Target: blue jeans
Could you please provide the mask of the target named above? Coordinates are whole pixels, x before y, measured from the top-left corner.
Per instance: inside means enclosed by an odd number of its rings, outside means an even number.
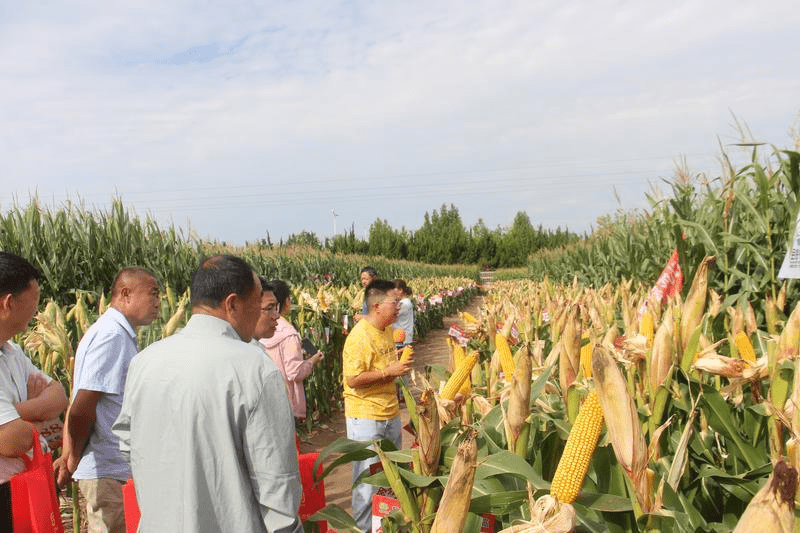
[[[384,421],[359,418],[346,418],[347,437],[352,440],[361,441],[369,441],[387,438],[396,444],[398,449],[402,448],[402,432],[401,418],[398,416],[389,420]],[[359,528],[366,533],[371,532],[371,514],[372,498],[377,489],[373,486],[368,484],[360,484],[353,488],[352,501],[353,515]],[[369,469],[370,465],[379,462],[378,456],[366,460],[353,462],[353,483],[362,472]]]

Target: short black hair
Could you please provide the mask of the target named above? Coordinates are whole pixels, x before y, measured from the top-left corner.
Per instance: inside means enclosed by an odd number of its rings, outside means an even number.
[[[367,273],[372,277],[376,279],[378,275],[376,269],[370,266],[366,266],[361,269],[360,273]]]
[[[214,307],[219,307],[227,296],[234,293],[240,296],[246,296],[253,290],[255,283],[253,277],[253,271],[249,264],[239,257],[225,254],[209,257],[202,260],[200,266],[194,273],[191,288],[191,305],[206,305]]]
[[[270,283],[274,289],[273,293],[278,301],[279,311],[282,311],[285,302],[287,298],[291,296],[291,290],[288,284],[281,280],[272,280]]]
[[[410,288],[409,288],[404,280],[400,279],[395,279],[393,280],[394,288],[397,289],[401,290],[404,295],[410,295],[412,292]]]
[[[394,290],[395,287],[393,282],[388,280],[376,279],[369,283],[365,289],[365,300],[369,306],[373,305],[375,298],[384,297],[389,291]]]
[[[265,292],[269,292],[275,294],[275,288],[267,279],[262,276],[259,276],[259,282],[260,280],[262,290],[262,294]]]
[[[0,251],[0,294],[5,294],[7,293],[16,294],[26,289],[32,280],[36,280],[38,282],[41,277],[41,272],[27,260],[13,253],[4,251]]]

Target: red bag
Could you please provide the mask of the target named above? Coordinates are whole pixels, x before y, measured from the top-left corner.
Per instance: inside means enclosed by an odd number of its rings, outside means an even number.
[[[42,453],[38,432],[34,426],[33,453],[33,459],[29,459],[27,455],[21,456],[26,465],[26,470],[10,478],[10,487],[12,503],[13,529],[15,533],[64,533],[55,486],[55,479],[51,455]]]
[[[124,510],[126,525],[126,533],[136,533],[141,516],[135,490],[135,485],[133,479],[129,479],[122,489],[123,495]]]
[[[299,517],[303,521],[326,505],[324,486],[324,482],[320,481],[315,485],[313,478],[313,466],[319,454],[317,453],[308,453],[299,455],[299,468],[302,486],[302,498],[298,513]],[[318,523],[322,533],[327,532],[327,522],[322,521]],[[317,472],[319,476],[322,472],[322,465],[319,465]]]

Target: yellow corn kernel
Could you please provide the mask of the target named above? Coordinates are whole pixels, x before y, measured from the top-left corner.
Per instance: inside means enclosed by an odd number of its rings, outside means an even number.
[[[440,396],[442,399],[453,400],[456,394],[461,388],[464,382],[467,378],[478,359],[477,353],[473,353],[465,358],[457,368],[448,380]]]
[[[465,312],[461,313],[463,318],[466,323],[477,323],[477,319],[471,314],[465,311]]]
[[[754,363],[756,359],[753,346],[747,334],[743,331],[739,331],[735,338],[735,344],[739,355],[741,359],[749,362]]]
[[[575,422],[569,435],[551,485],[551,495],[557,498],[561,503],[570,503],[574,502],[581,488],[604,423],[604,418],[597,394],[593,389],[586,398],[580,409]]]
[[[580,364],[583,371],[584,377],[592,377],[592,372],[591,368],[592,360],[592,354],[593,344],[587,332],[582,335],[582,345],[580,353]]]
[[[495,339],[495,343],[500,356],[501,366],[504,374],[505,380],[510,381],[514,373],[515,365],[509,344],[507,338],[500,333],[497,333]]]

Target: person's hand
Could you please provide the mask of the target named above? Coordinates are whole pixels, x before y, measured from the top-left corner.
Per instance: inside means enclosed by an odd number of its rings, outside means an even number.
[[[324,358],[324,354],[322,351],[318,351],[315,355],[310,358],[311,361],[313,365],[315,365],[322,361]]]
[[[413,355],[406,361],[402,362],[398,361],[391,364],[387,366],[384,370],[385,374],[392,377],[397,377],[410,373],[414,359]]]
[[[68,485],[72,480],[72,475],[77,467],[77,463],[75,463],[72,469],[69,468],[70,463],[75,462],[70,460],[70,453],[62,453],[63,454],[53,462],[53,467],[57,485],[62,489]]]
[[[27,400],[33,399],[39,396],[45,388],[49,385],[50,382],[43,374],[37,373],[30,376],[27,383]]]

